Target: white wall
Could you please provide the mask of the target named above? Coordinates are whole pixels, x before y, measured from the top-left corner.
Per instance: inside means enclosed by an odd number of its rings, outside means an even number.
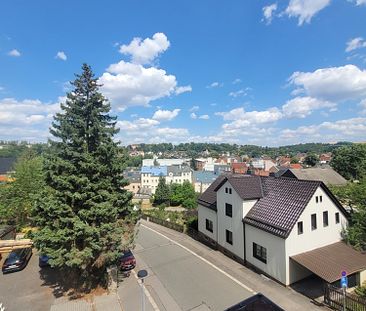
[[[199,204],[198,205],[198,230],[207,236],[216,241],[217,241],[217,216],[216,212]],[[206,219],[210,219],[213,223],[213,232],[206,230]]]
[[[291,256],[325,246],[342,240],[341,233],[342,229],[347,226],[347,220],[338,208],[323,190],[320,186],[315,192],[308,205],[298,220],[303,222],[303,234],[298,235],[297,226],[297,222],[295,225],[289,236],[286,240],[286,259],[289,270],[288,276],[286,284],[290,284],[299,280],[309,274],[305,271],[297,271],[296,265],[293,265],[289,259]],[[317,229],[312,231],[311,227],[311,214],[317,214]],[[327,227],[323,227],[323,211],[328,211],[328,220],[329,224]],[[339,212],[340,221],[339,225],[335,223],[335,213]],[[316,196],[322,196],[322,202],[316,203]]]
[[[255,200],[247,201],[243,201],[228,181],[217,191],[217,208],[218,230],[218,243],[225,248],[242,259],[244,259],[244,245],[243,228],[243,224],[242,220],[244,216],[256,202]],[[233,243],[232,245],[226,242],[226,230],[232,231],[233,235]],[[226,216],[225,213],[225,204],[227,203],[232,205],[232,217]],[[225,193],[225,188],[231,188],[233,194]]]
[[[281,238],[251,226],[245,223],[246,237],[246,261],[262,270],[264,272],[276,279],[285,285],[286,279],[285,240]],[[264,263],[253,256],[253,242],[265,248],[267,252],[267,263]]]

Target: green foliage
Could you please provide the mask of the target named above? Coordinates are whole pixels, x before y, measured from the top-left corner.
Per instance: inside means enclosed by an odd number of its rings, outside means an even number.
[[[318,155],[312,152],[310,153],[308,153],[304,160],[304,163],[305,165],[314,166],[318,163],[319,159]]]
[[[291,164],[295,164],[299,163],[299,161],[296,157],[292,157],[291,160],[290,164],[291,162]]]
[[[43,253],[50,257],[50,264],[62,269],[66,268],[84,281],[84,286],[90,286],[91,279],[101,282],[105,279],[105,267],[116,261],[119,251],[132,244],[136,216],[130,203],[131,193],[122,188],[128,183],[122,176],[123,163],[119,157],[119,148],[112,138],[117,132],[115,118],[109,115],[110,105],[98,90],[98,84],[89,66],[84,63],[81,75],[77,75],[73,84],[74,90],[67,94],[66,103],[61,104],[62,112],[55,115],[51,131],[56,140],[49,142],[51,146],[45,157],[46,190],[39,196],[33,211],[33,219],[39,229],[34,235],[35,246]]]
[[[27,151],[32,150],[36,155],[40,155],[47,149],[47,145],[45,144],[40,143],[29,145],[29,143],[28,142],[4,141],[0,141],[0,145],[3,147],[0,150],[0,158],[8,157],[17,158],[18,158]]]
[[[357,180],[366,177],[366,144],[355,144],[340,148],[334,151],[332,160],[331,165],[337,172],[347,179],[353,179]]]
[[[154,205],[158,205],[165,204],[169,205],[170,197],[170,189],[168,185],[167,186],[166,181],[164,177],[160,176],[159,179],[158,185],[155,192],[154,199]]]
[[[364,251],[366,250],[366,177],[358,183],[350,183],[345,186],[333,187],[331,188],[332,192],[336,195],[340,202],[346,206],[350,206],[352,211],[351,214],[351,220],[348,227],[345,231],[345,237],[346,241],[355,247],[356,249]]]
[[[0,186],[0,218],[3,222],[14,223],[18,228],[20,228],[28,223],[31,209],[35,202],[37,195],[41,192],[44,187],[44,179],[42,158],[38,156],[31,149],[26,149],[17,161],[15,165],[15,172],[11,177],[11,181]]]
[[[183,184],[172,184],[170,188],[170,203],[172,206],[176,206],[181,205],[186,208],[194,208],[198,207],[196,202],[197,198],[193,185],[189,182],[184,180]]]
[[[366,280],[361,286],[357,286],[355,289],[355,291],[356,295],[357,295],[363,298],[366,298]]]

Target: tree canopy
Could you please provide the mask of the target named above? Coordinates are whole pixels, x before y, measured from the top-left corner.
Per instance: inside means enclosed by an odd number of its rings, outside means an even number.
[[[160,205],[165,204],[163,205],[168,205],[170,201],[170,190],[169,185],[166,184],[166,179],[160,175],[158,185],[155,192],[154,199],[154,205]]]
[[[39,228],[34,237],[35,244],[41,253],[48,255],[52,266],[66,268],[84,282],[84,286],[90,286],[92,280],[105,284],[105,267],[115,261],[120,251],[129,246],[132,242],[135,220],[131,203],[131,194],[122,188],[128,183],[122,176],[123,165],[118,152],[118,145],[112,138],[119,131],[115,128],[116,118],[109,115],[110,105],[99,91],[99,86],[89,65],[84,64],[80,75],[72,82],[73,90],[67,94],[66,102],[61,104],[62,111],[56,114],[50,132],[56,139],[51,141],[49,150],[45,157],[45,177],[48,195],[40,195],[33,212],[33,220]]]

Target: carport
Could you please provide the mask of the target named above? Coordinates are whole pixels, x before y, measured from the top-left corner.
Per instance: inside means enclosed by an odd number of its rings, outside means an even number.
[[[331,284],[341,279],[341,271],[346,271],[349,277],[349,287],[351,287],[359,284],[366,280],[366,254],[357,251],[343,242],[338,242],[333,244],[289,257],[294,261],[307,269],[325,281]]]

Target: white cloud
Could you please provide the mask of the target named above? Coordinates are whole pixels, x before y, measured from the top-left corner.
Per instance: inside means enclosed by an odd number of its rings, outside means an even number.
[[[334,67],[319,69],[313,72],[296,72],[289,78],[289,82],[299,88],[297,93],[303,92],[308,96],[332,102],[340,102],[348,100],[358,100],[366,96],[366,70],[362,70],[354,65],[347,65],[339,67]]]
[[[216,81],[207,86],[207,88],[216,88],[224,86],[222,85],[224,84]]]
[[[120,53],[127,55],[131,55],[132,62],[136,64],[150,64],[162,53],[167,50],[170,45],[170,43],[164,33],[155,33],[152,38],[147,38],[143,40],[140,38],[135,38],[127,45],[122,45],[120,48]]]
[[[295,143],[300,141],[305,142],[332,142],[344,140],[359,141],[364,140],[364,134],[366,131],[366,118],[350,118],[352,119],[339,120],[332,122],[324,122],[318,125],[302,126],[295,129],[284,129],[281,134],[281,138],[291,142],[295,142]]]
[[[180,110],[181,109],[175,109],[171,111],[169,110],[157,110],[154,114],[152,118],[152,119],[160,121],[169,121],[173,119],[179,114]]]
[[[8,52],[9,57],[10,56],[15,57],[20,57],[21,55],[21,53],[16,49],[14,49]]]
[[[57,59],[59,59],[65,61],[67,60],[67,57],[64,51],[58,51],[55,57]]]
[[[106,72],[99,78],[99,81],[102,85],[101,89],[105,96],[111,101],[114,106],[121,110],[131,106],[148,106],[151,101],[173,94],[176,88],[177,82],[174,75],[168,75],[165,70],[152,67],[146,68],[140,65],[126,62],[122,60],[119,63],[110,65]]]
[[[191,118],[193,119],[197,119],[197,117],[198,117],[196,113],[192,112],[190,115]]]
[[[120,128],[122,132],[123,131],[127,131],[134,132],[134,131],[139,132],[143,130],[151,129],[153,127],[160,124],[160,122],[156,120],[145,118],[139,118],[139,119],[132,121],[128,121],[124,120],[120,121],[117,122],[116,127]]]
[[[365,40],[361,37],[357,37],[352,39],[347,42],[347,46],[345,50],[346,52],[350,52],[357,49],[366,47],[366,40]]]
[[[198,111],[199,110],[199,106],[194,106],[190,108],[189,111],[191,112]]]
[[[241,96],[245,96],[249,93],[246,91],[250,90],[247,88],[245,89],[241,89],[237,91],[233,91],[229,93],[229,97],[230,96],[235,98]]]
[[[354,2],[357,6],[364,5],[366,5],[366,0],[349,0],[350,2]]]
[[[310,23],[313,16],[330,4],[331,0],[290,0],[289,4],[285,11],[286,14],[290,17],[294,17],[298,18],[298,25],[301,26],[305,22]]]
[[[362,109],[360,113],[364,115],[366,114],[366,99],[362,100],[359,104],[359,105],[361,108]]]
[[[199,119],[208,120],[210,118],[209,115],[206,114],[204,115],[199,116]]]
[[[175,95],[176,94],[178,95],[186,92],[190,92],[192,91],[192,87],[189,85],[185,86],[182,86],[176,87],[175,91]]]
[[[282,106],[282,109],[285,116],[289,118],[304,118],[312,113],[312,111],[320,109],[325,108],[335,109],[336,104],[327,101],[314,98],[310,97],[296,97],[287,101],[285,105]]]
[[[277,9],[277,3],[273,3],[273,4],[266,6],[262,8],[263,12],[264,19],[268,25],[269,24],[272,22],[273,14]]]
[[[233,85],[241,83],[243,81],[239,78],[235,78],[237,79],[233,80],[232,84],[235,84]]]

